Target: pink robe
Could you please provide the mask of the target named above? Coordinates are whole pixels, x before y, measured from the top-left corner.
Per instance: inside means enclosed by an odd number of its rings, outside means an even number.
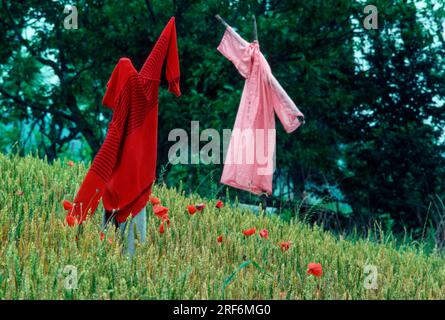
[[[272,180],[275,167],[275,124],[274,111],[277,115],[287,133],[291,133],[299,127],[304,119],[303,115],[292,101],[272,74],[271,69],[260,50],[258,42],[249,43],[242,38],[231,27],[227,27],[223,37],[217,49],[228,59],[233,63],[241,75],[246,79],[242,96],[224,163],[224,167],[221,179],[221,183],[257,194],[272,194]]]

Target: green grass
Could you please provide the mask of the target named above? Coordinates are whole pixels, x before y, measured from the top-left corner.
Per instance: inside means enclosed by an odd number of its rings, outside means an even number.
[[[228,204],[220,210],[214,207],[217,199],[202,199],[198,196],[186,197],[183,192],[157,185],[153,192],[170,210],[171,227],[163,234],[158,233],[159,222],[152,212],[151,205],[147,207],[148,219],[147,242],[138,246],[135,256],[131,259],[121,254],[121,243],[110,229],[106,236],[115,238],[112,244],[99,238],[101,216],[99,211],[86,223],[82,235],[75,241],[77,228],[63,227],[64,214],[61,204],[62,199],[72,199],[87,169],[81,163],[69,168],[66,162],[58,161],[51,165],[30,156],[24,158],[0,155],[0,299],[222,299],[224,288],[225,299],[445,299],[445,259],[436,253],[426,255],[419,247],[408,246],[398,247],[392,242],[375,243],[367,239],[357,239],[351,241],[336,237],[316,226],[310,226],[294,220],[288,223],[277,217],[258,217],[248,212],[235,209]],[[377,289],[365,289],[364,267],[367,263],[376,266],[378,272]],[[62,271],[68,265],[76,266],[78,279],[77,290],[64,289],[66,274]],[[252,227],[269,229],[269,241],[256,235],[245,238],[241,230]],[[307,265],[311,262],[321,262],[324,273],[320,279],[306,274]],[[203,212],[190,216],[186,210],[186,205],[199,202],[208,204]],[[291,248],[283,253],[277,243],[290,240]],[[221,234],[225,237],[222,244],[217,243],[216,238]],[[252,263],[242,265],[247,260],[254,260],[261,270]],[[230,282],[225,281],[238,269]],[[23,191],[23,195],[18,195],[16,191]]]

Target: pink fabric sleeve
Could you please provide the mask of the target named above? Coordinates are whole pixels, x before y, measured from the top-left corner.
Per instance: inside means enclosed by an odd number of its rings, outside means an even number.
[[[304,121],[304,116],[287,94],[273,75],[269,74],[268,80],[269,82],[269,86],[268,103],[273,106],[274,110],[275,111],[283,126],[287,133],[290,133],[297,129]]]
[[[217,48],[218,51],[222,53],[225,57],[233,63],[239,72],[244,78],[248,78],[250,73],[251,65],[251,55],[250,44],[239,36],[231,27],[227,27],[223,37],[220,43]]]

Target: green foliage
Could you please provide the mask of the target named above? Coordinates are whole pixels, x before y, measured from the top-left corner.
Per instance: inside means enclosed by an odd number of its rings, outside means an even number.
[[[441,57],[445,48],[429,29],[434,28],[434,22],[428,27],[419,17],[426,18],[430,14],[444,17],[440,10],[434,11],[430,4],[425,10],[417,9],[413,3],[400,3],[385,6],[383,2],[376,4],[379,8],[383,8],[379,30],[371,32],[359,42],[362,46],[367,43],[373,50],[361,50],[368,65],[356,73],[354,89],[357,93],[356,100],[351,111],[351,117],[345,129],[347,144],[345,150],[345,178],[342,185],[355,212],[364,215],[384,218],[389,216],[399,229],[407,227],[420,234],[427,221],[427,212],[434,195],[444,193],[443,183],[445,171],[444,147],[441,141],[445,119],[444,99],[445,87],[445,66]]]

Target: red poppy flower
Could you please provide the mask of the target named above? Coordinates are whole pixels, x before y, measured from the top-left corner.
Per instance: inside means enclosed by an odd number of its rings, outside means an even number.
[[[256,233],[256,228],[250,228],[252,229],[243,230],[243,234],[246,236],[250,236]]]
[[[154,205],[158,205],[162,202],[158,199],[160,198],[154,197],[150,197],[150,201],[149,199],[150,203],[154,206]]]
[[[113,243],[113,239],[111,237],[107,239],[110,244],[111,244]]]
[[[192,215],[196,213],[197,210],[195,206],[193,205],[189,205],[188,204],[187,209],[189,213],[190,214]]]
[[[63,200],[63,206],[65,210],[71,210],[73,207],[72,203],[66,200]]]
[[[308,268],[306,272],[308,275],[312,275],[316,277],[321,277],[323,273],[322,266],[320,263],[309,263],[308,266]]]
[[[198,204],[195,206],[198,211],[202,211],[205,207],[205,204],[201,203],[202,204]]]
[[[73,216],[71,215],[67,215],[66,217],[66,221],[69,226],[72,227],[77,223],[77,219]]]
[[[225,205],[224,204],[221,200],[218,200],[217,204],[216,202],[216,208],[220,209],[221,208]]]
[[[268,230],[266,229],[264,229],[259,232],[260,236],[261,237],[267,239],[268,239]]]
[[[281,251],[283,251],[283,252],[288,250],[290,247],[290,242],[281,242],[280,247]]]
[[[168,213],[169,208],[160,205],[156,205],[154,206],[153,207],[153,211],[155,215],[159,218],[161,218]]]
[[[223,239],[223,236],[221,235],[217,237],[217,241],[218,243],[222,243]]]
[[[18,190],[17,192],[16,190],[16,195],[21,196],[25,195],[24,194],[24,192],[20,190]]]
[[[165,214],[162,218],[162,222],[166,222],[168,227],[170,227],[170,220],[168,216],[168,214]]]
[[[163,234],[165,230],[164,227],[164,222],[161,222],[161,224],[159,230],[160,233]]]
[[[105,235],[102,231],[100,234],[100,240],[103,241],[105,237]]]
[[[74,162],[70,160],[70,161],[67,162],[68,166],[73,167],[74,166]]]

